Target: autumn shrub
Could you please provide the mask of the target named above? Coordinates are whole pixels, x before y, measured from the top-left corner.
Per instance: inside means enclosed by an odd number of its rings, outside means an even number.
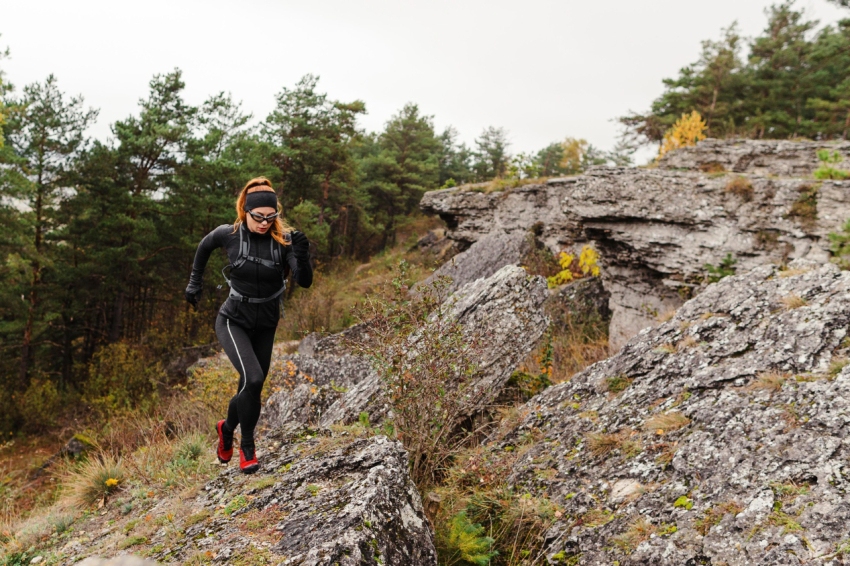
[[[585,245],[582,249],[578,257],[565,251],[558,254],[557,259],[561,269],[554,275],[547,278],[548,287],[553,288],[585,276],[597,276],[601,273],[598,264],[599,257],[597,252],[592,247]]]
[[[453,301],[448,299],[449,277],[439,278],[431,284],[417,287],[417,294],[408,293],[413,282],[409,277],[409,264],[403,260],[398,265],[387,291],[368,295],[356,311],[357,318],[369,327],[368,339],[353,339],[351,345],[355,351],[370,358],[378,374],[384,382],[387,398],[392,408],[392,423],[409,454],[412,478],[420,487],[436,483],[441,472],[469,439],[469,435],[459,429],[467,414],[466,388],[478,368],[478,356],[481,350],[480,335],[475,329],[467,330],[450,313]]]
[[[42,433],[56,426],[61,410],[67,399],[62,396],[51,379],[39,378],[32,379],[27,389],[20,399],[19,404],[15,409],[23,423],[26,431],[34,433]]]
[[[140,348],[123,342],[118,342],[102,347],[96,352],[88,366],[89,377],[85,390],[86,400],[101,414],[109,415],[120,412],[149,412],[158,400],[157,385],[165,380],[165,375],[161,365],[148,359]]]
[[[699,112],[695,110],[688,114],[683,113],[675,123],[664,135],[659,151],[658,157],[659,159],[669,152],[676,149],[695,145],[699,141],[705,139],[705,133],[707,126]]]

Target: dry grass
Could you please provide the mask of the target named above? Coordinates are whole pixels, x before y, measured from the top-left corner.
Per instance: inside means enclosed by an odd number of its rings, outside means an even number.
[[[579,524],[586,527],[595,528],[606,524],[611,521],[614,517],[613,513],[605,509],[591,509],[582,515],[577,522]]]
[[[676,309],[672,309],[664,312],[656,316],[656,320],[662,323],[670,321],[675,315],[677,311]]]
[[[658,527],[650,523],[645,517],[640,517],[630,523],[626,531],[622,534],[612,538],[612,542],[627,554],[629,554],[636,549],[639,544],[650,538],[650,536],[658,532]]]
[[[736,515],[743,510],[743,506],[734,501],[730,501],[714,506],[707,510],[704,516],[694,522],[695,530],[705,537],[712,527],[720,523],[723,517],[728,514]]]
[[[698,345],[698,340],[692,336],[687,336],[679,341],[676,345],[676,351],[680,352]]]
[[[789,375],[775,372],[765,372],[758,375],[756,380],[751,383],[747,386],[747,389],[756,391],[761,390],[776,392],[780,391],[785,382],[789,379]]]
[[[667,343],[668,344],[662,344],[653,349],[654,352],[659,353],[669,354],[676,353],[677,349],[675,345]]]
[[[832,359],[829,366],[828,371],[828,375],[830,379],[834,379],[850,362],[847,357],[839,356]]]
[[[73,501],[82,507],[88,507],[97,503],[102,506],[110,496],[115,494],[125,486],[126,473],[121,461],[106,453],[102,453],[84,462],[65,479],[64,483]]]
[[[634,455],[640,451],[640,445],[629,440],[634,433],[631,429],[626,428],[614,433],[591,433],[586,436],[586,440],[587,446],[593,457],[605,456],[615,450],[620,449],[627,456]]]
[[[507,179],[502,179],[498,178],[488,182],[463,185],[458,188],[462,191],[469,191],[487,193],[498,192],[508,190],[519,187],[528,185],[545,183],[550,178],[544,177],[545,178]]]
[[[725,188],[725,192],[732,194],[740,198],[745,202],[751,201],[753,197],[754,191],[752,184],[746,177],[736,176],[728,182]]]
[[[810,271],[810,269],[791,268],[787,269],[778,271],[778,276],[781,278],[785,278],[792,277],[804,274]]]
[[[278,337],[287,340],[297,340],[312,332],[333,333],[343,330],[355,322],[351,312],[352,308],[367,295],[380,292],[384,283],[390,278],[393,269],[403,258],[412,265],[408,276],[415,282],[423,280],[432,272],[433,257],[412,248],[421,235],[442,226],[442,221],[436,217],[421,216],[414,219],[398,233],[398,245],[373,257],[366,264],[350,260],[340,260],[331,265],[317,265],[315,271],[313,284],[308,290],[293,286],[284,304],[285,314],[281,322]]]
[[[807,301],[803,298],[796,294],[792,294],[782,297],[780,301],[786,310],[790,310],[802,307],[807,305]]]
[[[669,433],[680,429],[691,423],[690,419],[678,411],[670,411],[670,412],[659,414],[652,417],[645,422],[643,426],[644,431],[651,432],[661,435]]]

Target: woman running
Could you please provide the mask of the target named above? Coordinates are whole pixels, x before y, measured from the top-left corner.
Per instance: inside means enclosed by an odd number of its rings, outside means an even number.
[[[231,264],[222,271],[229,270],[229,277],[225,276],[230,288],[229,296],[220,308],[215,327],[217,337],[240,376],[237,392],[228,405],[227,418],[217,423],[218,444],[217,455],[220,462],[229,463],[233,453],[233,435],[237,425],[241,425],[240,468],[244,473],[252,473],[259,469],[254,440],[254,430],[261,411],[261,391],[269,369],[275,333],[280,316],[280,299],[285,289],[287,272],[291,271],[298,285],[307,289],[312,284],[312,270],[309,260],[309,241],[303,233],[293,230],[282,220],[276,194],[268,179],[259,177],[247,182],[236,202],[237,219],[233,225],[227,224],[220,226],[204,237],[197,249],[189,284],[185,292],[186,300],[196,308],[202,291],[203,273],[211,253],[216,248],[223,247]]]

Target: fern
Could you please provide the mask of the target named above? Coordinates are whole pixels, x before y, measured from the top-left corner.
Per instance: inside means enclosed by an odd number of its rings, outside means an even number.
[[[447,537],[446,546],[450,554],[447,564],[469,566],[488,566],[498,552],[492,549],[494,539],[484,535],[484,529],[480,524],[470,524],[465,511],[457,514],[451,519],[451,527]]]

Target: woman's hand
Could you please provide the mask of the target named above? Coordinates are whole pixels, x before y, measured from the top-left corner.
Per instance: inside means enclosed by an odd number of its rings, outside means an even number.
[[[195,285],[190,283],[185,290],[184,294],[186,301],[190,304],[197,310],[199,301],[202,293],[202,287],[199,285]]]
[[[304,233],[298,231],[294,231],[290,233],[294,256],[300,262],[305,262],[309,260],[309,241]]]

